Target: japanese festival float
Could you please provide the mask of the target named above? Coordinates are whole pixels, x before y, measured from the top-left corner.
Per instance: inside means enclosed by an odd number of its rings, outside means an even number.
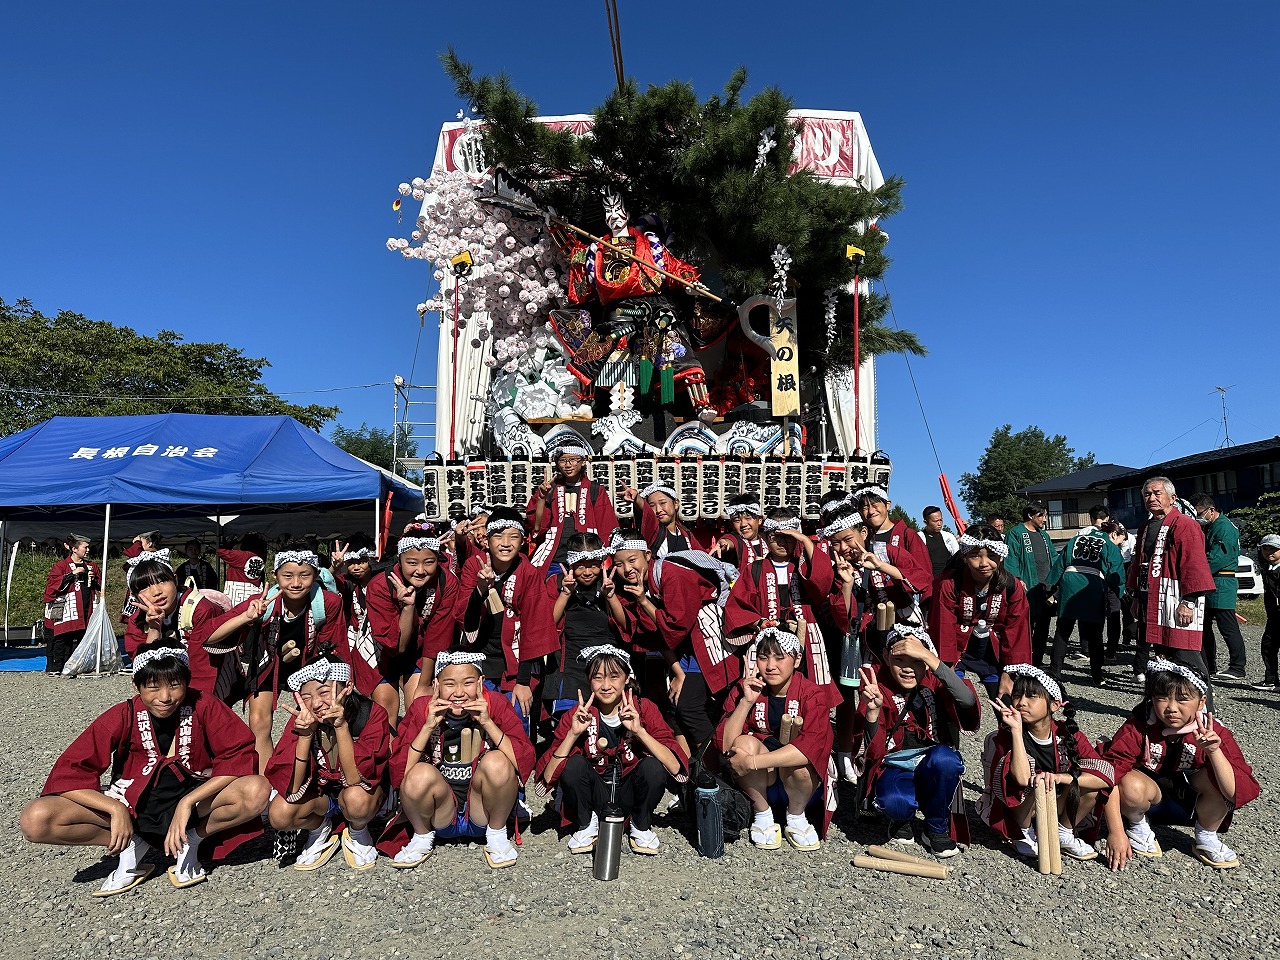
[[[881,326],[889,300],[868,285],[885,270],[883,219],[897,210],[901,181],[883,177],[858,113],[798,109],[772,88],[742,102],[745,71],[733,76],[723,95],[700,103],[685,83],[639,90],[627,80],[591,115],[544,116],[504,78],[475,78],[451,52],[442,58],[472,116],[460,113],[440,130],[431,176],[399,184],[400,197],[418,205],[410,236],[387,240],[387,249],[429,264],[434,282],[418,313],[439,319],[434,454],[421,461],[426,519],[458,520],[482,503],[524,504],[551,472],[556,448],[567,445],[593,450],[590,472],[608,491],[663,482],[679,490],[684,521],[719,518],[725,499],[743,491],[756,493],[765,508],[786,504],[815,519],[824,493],[869,482],[888,487],[892,463],[876,444],[874,352],[923,351],[913,334]],[[619,516],[628,517],[632,504],[614,497]]]

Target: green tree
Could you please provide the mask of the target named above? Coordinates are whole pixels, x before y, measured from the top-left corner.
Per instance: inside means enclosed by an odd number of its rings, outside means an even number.
[[[961,497],[968,507],[972,518],[978,520],[993,512],[1007,518],[1020,518],[1025,496],[1016,491],[1094,465],[1096,461],[1092,452],[1078,458],[1063,435],[1048,436],[1038,427],[1032,425],[1014,434],[1010,424],[1005,424],[993,432],[991,439],[977,466],[976,472],[963,474],[961,478]]]
[[[1265,535],[1280,533],[1280,493],[1263,493],[1259,498],[1255,507],[1241,507],[1230,512],[1229,517],[1239,529],[1242,546],[1252,550]]]
[[[691,85],[680,80],[642,90],[630,79],[595,109],[592,136],[582,137],[536,123],[538,105],[517,91],[506,75],[478,77],[451,49],[440,58],[460,97],[483,116],[486,158],[537,187],[545,201],[583,228],[603,230],[599,189],[607,185],[624,193],[631,215],[658,214],[675,236],[675,253],[699,266],[710,290],[738,302],[769,291],[773,278],[772,256],[777,245],[785,245],[793,261],[789,274],[795,296],[803,362],[839,369],[852,365],[852,296],[844,291],[856,274],[845,248],[850,244],[867,251],[858,275],[867,280],[879,280],[890,262],[884,251],[886,237],[874,224],[900,210],[903,181],[893,176],[875,190],[836,185],[805,170],[790,171],[797,129],[787,115],[795,104],[778,89],[769,87],[743,102],[746,70],[735,71],[722,95],[700,102]],[[926,352],[915,334],[886,326],[889,298],[874,292],[860,302],[861,355]],[[842,334],[828,346],[824,318],[824,291],[840,290],[837,308]],[[756,171],[761,134],[771,129],[777,142]]]
[[[907,525],[910,529],[917,531],[920,529],[919,523],[904,510],[901,506],[894,504],[891,508],[889,515],[890,521],[901,521]]]
[[[111,416],[176,412],[206,414],[290,415],[316,431],[339,412],[337,407],[314,405],[301,406],[286,402],[266,388],[261,381],[262,370],[270,365],[266,359],[247,357],[242,350],[223,343],[188,342],[175,331],[161,330],[152,338],[133,330],[64,310],[48,318],[24,298],[11,305],[0,299],[0,422],[0,435],[9,435],[56,416]]]
[[[399,473],[395,461],[395,454],[404,457],[417,457],[417,444],[411,440],[403,442],[397,451],[394,446],[392,431],[369,426],[363,421],[359,428],[353,429],[337,425],[333,429],[330,438],[334,444],[349,453],[374,465]]]

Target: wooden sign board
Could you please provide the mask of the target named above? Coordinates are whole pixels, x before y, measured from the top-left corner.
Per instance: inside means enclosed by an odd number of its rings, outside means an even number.
[[[772,413],[774,417],[799,417],[801,412],[800,399],[800,378],[798,354],[798,342],[795,298],[782,300],[777,311],[771,311],[771,338],[774,354],[771,363]]]

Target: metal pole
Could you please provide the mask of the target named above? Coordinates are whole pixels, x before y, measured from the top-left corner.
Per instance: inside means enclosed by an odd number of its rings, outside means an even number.
[[[854,361],[854,402],[855,424],[855,455],[861,451],[861,445],[860,420],[861,416],[860,399],[860,380],[861,376],[859,307],[860,301],[860,277],[855,273],[854,284],[854,300],[853,339]]]
[[[14,566],[19,548],[19,544],[15,542],[9,556],[9,564],[5,592],[5,610],[4,614],[5,644],[7,646],[8,623],[10,600]]]
[[[375,532],[374,536],[375,548],[377,549],[379,559],[381,559],[382,550],[381,533],[381,514],[379,502],[379,498],[375,497],[373,501],[375,522]]]
[[[104,516],[104,538],[101,571],[101,579],[99,591],[99,603],[106,605],[106,579],[108,566],[109,533],[111,513],[111,504],[107,503],[105,507]],[[96,648],[97,653],[96,660],[95,673],[101,676],[101,646],[99,643]]]
[[[5,546],[4,535],[5,526],[7,521],[0,517],[0,575],[2,575],[4,570],[4,556],[8,552]],[[8,597],[6,593],[6,601],[3,625],[3,646],[8,646]]]

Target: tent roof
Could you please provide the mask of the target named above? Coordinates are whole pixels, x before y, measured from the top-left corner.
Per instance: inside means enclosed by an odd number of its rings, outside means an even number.
[[[289,416],[217,416],[174,413],[131,417],[58,417],[0,440],[0,516],[49,517],[107,504],[128,505],[133,516],[181,513],[184,508],[225,507],[227,513],[300,508],[323,509],[354,501],[368,501],[390,494],[397,509],[421,509],[421,493],[412,484],[355,458]]]

